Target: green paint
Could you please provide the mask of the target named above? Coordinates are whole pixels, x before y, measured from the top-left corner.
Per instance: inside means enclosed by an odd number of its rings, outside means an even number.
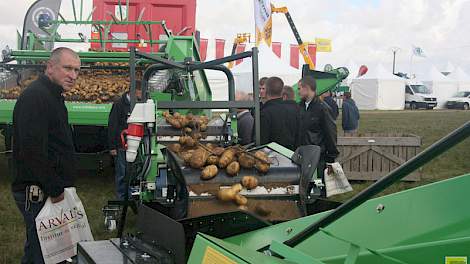
[[[360,245],[361,249],[357,259],[356,263],[443,263],[445,256],[465,256],[470,257],[468,249],[470,245],[470,212],[467,200],[470,183],[470,174],[377,198],[368,201],[327,227],[324,232],[317,233],[295,247],[299,251],[325,263],[345,263],[348,253],[355,253],[351,251],[351,244]],[[271,245],[273,241],[281,242],[285,241],[328,213],[324,212],[261,229],[225,239],[224,242],[233,244],[252,251]],[[384,205],[385,209],[379,213],[376,209],[378,205]],[[293,232],[285,232],[292,228]]]

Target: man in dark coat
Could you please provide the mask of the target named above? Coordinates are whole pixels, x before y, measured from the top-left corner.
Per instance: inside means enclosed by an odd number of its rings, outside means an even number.
[[[52,53],[46,65],[45,74],[40,76],[25,89],[16,102],[13,113],[13,149],[14,179],[12,185],[12,190],[15,201],[24,219],[26,227],[26,240],[24,248],[24,254],[21,263],[44,263],[36,228],[35,219],[43,207],[47,198],[51,198],[52,204],[64,200],[64,188],[73,186],[74,170],[74,147],[71,128],[68,122],[68,114],[62,93],[69,90],[74,86],[80,70],[80,59],[75,52],[67,48],[57,48]]]
[[[130,96],[129,92],[125,92],[116,102],[114,102],[109,115],[108,124],[108,144],[110,152],[114,159],[115,169],[115,174],[116,196],[118,200],[123,200],[125,196],[126,190],[125,174],[126,170],[126,151],[121,141],[120,133],[128,127],[127,120],[130,115]],[[140,81],[136,81],[136,97],[141,98],[141,88]]]
[[[321,147],[321,155],[318,167],[318,174],[322,179],[324,176],[324,170],[328,164],[334,162],[339,153],[336,146],[337,138],[337,130],[335,122],[330,113],[329,107],[322,102],[316,93],[316,84],[315,79],[311,76],[304,76],[299,83],[299,94],[302,100],[300,104],[300,113],[301,119],[300,124],[300,141],[301,145],[317,145]],[[331,165],[327,168],[331,169]]]
[[[359,111],[355,103],[355,102],[351,97],[351,93],[349,92],[345,92],[342,107],[342,127],[345,133],[348,133],[355,134],[357,131],[359,123],[360,115]]]
[[[339,114],[339,109],[337,104],[335,100],[333,99],[332,94],[330,91],[328,91],[321,95],[322,99],[329,107],[330,112],[334,120],[336,120]]]
[[[271,142],[275,142],[283,146],[292,150],[296,150],[299,140],[299,123],[298,106],[294,103],[282,100],[282,92],[284,85],[283,81],[277,77],[270,77],[266,82],[266,92],[267,100],[261,111],[260,118],[260,132],[261,144],[266,144]]]

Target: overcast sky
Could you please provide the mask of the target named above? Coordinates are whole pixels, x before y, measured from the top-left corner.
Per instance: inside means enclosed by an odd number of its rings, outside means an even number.
[[[333,52],[318,54],[318,65],[330,63],[336,66],[346,66],[351,59],[358,64],[374,65],[380,63],[391,68],[392,55],[391,48],[399,46],[400,50],[397,54],[397,70],[408,71],[412,44],[421,47],[427,58],[413,58],[416,68],[426,68],[433,64],[441,70],[445,70],[449,62],[456,66],[461,66],[470,74],[470,0],[307,0],[277,0],[272,2],[277,6],[287,5],[301,35],[305,41],[313,41],[315,37],[331,38],[333,42]],[[197,27],[201,32],[201,36],[209,39],[224,38],[228,40],[227,45],[231,46],[233,37],[238,33],[254,31],[253,0],[197,0]],[[0,0],[0,7],[0,46],[2,50],[5,45],[16,46],[16,29],[21,30],[25,13],[33,0],[10,1]],[[296,42],[283,15],[276,14],[273,21],[273,40],[282,42],[286,45]],[[62,13],[71,15],[70,1],[63,1]],[[89,11],[91,7],[91,0],[84,5]]]

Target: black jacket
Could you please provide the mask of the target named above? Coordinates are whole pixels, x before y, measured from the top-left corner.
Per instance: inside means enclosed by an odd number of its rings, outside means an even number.
[[[299,142],[299,107],[294,101],[284,101],[280,98],[278,99],[273,99],[266,102],[263,106],[260,116],[260,132],[261,144],[266,144],[271,142],[275,142],[283,146],[292,150],[296,150]]]
[[[41,75],[37,80],[31,83],[19,97],[13,110],[13,141],[14,179],[12,186],[12,191],[23,191],[27,185],[39,185],[47,196],[57,197],[62,193],[64,188],[73,186],[74,169],[74,148],[71,128],[68,122],[68,113],[62,96],[63,88],[52,82],[45,75]]]
[[[253,117],[249,111],[243,111],[245,112],[238,113],[237,116],[237,130],[240,144],[244,145],[248,144],[252,142],[252,138],[254,122],[254,118]]]
[[[121,141],[120,135],[123,130],[127,129],[128,125],[127,123],[127,119],[130,114],[130,102],[127,97],[128,93],[124,93],[120,99],[113,103],[113,105],[109,115],[108,124],[108,145],[110,150],[116,149],[122,149],[123,147]]]
[[[315,97],[308,106],[308,109],[305,108],[305,102],[300,102],[300,141],[301,145],[317,145],[321,147],[322,157],[328,163],[334,162],[339,153],[336,146],[337,138],[337,130],[335,122],[332,117],[327,106],[317,97]]]
[[[336,120],[339,114],[339,111],[338,106],[336,102],[331,96],[328,96],[324,98],[324,102],[330,107],[330,112],[334,120]]]
[[[347,131],[350,130],[354,130],[358,128],[358,121],[360,117],[359,111],[353,99],[346,99],[343,101],[342,108],[342,126],[343,130]]]

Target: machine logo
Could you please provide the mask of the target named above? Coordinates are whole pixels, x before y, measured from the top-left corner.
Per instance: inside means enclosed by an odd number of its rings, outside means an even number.
[[[41,7],[35,10],[34,11],[32,16],[33,18],[33,22],[36,27],[44,29],[48,29],[52,27],[54,25],[49,22],[56,20],[56,15],[54,11],[50,8],[46,7]]]

